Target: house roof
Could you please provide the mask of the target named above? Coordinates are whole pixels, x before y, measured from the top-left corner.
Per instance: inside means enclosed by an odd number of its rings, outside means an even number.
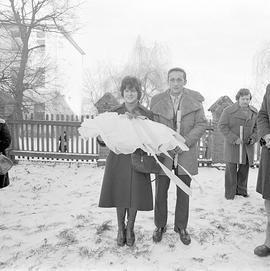
[[[111,93],[107,92],[95,103],[95,107],[96,107],[99,113],[101,113],[107,111],[111,109],[117,105],[119,105],[119,102],[117,100]]]
[[[208,111],[213,112],[217,110],[221,107],[224,107],[224,105],[232,105],[233,103],[231,99],[228,96],[224,95],[226,96],[221,96],[216,102],[209,107]]]
[[[49,114],[56,114],[73,115],[74,113],[66,101],[65,97],[66,96],[62,94],[56,91],[56,92],[45,93],[42,95],[35,94],[34,92],[28,92],[26,91],[28,97],[32,100],[32,104],[44,104],[45,106],[45,112]]]

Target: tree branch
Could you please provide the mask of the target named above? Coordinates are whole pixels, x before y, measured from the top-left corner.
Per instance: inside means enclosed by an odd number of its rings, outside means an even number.
[[[29,52],[39,48],[45,47],[45,45],[43,44],[41,45],[39,45],[29,48],[28,51]]]

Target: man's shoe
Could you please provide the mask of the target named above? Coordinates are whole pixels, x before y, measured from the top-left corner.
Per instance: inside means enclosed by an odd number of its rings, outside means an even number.
[[[153,241],[156,243],[161,241],[162,239],[163,232],[164,234],[166,231],[166,227],[161,227],[163,228],[156,228],[153,233]]]
[[[179,232],[180,237],[180,241],[181,240],[183,244],[188,245],[191,243],[191,239],[189,234],[188,233],[185,229],[179,229],[178,234]]]
[[[269,256],[270,254],[270,248],[265,245],[259,245],[261,246],[257,246],[254,250],[254,254],[260,257],[262,257]]]
[[[242,194],[237,192],[236,195],[242,196],[246,198],[250,196],[247,194]]]

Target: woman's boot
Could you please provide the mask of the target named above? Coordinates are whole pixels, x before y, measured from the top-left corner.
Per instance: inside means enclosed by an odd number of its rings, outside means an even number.
[[[126,242],[126,231],[125,222],[126,208],[122,208],[118,207],[116,208],[117,212],[118,229],[117,240],[117,245],[120,246],[124,246]]]
[[[137,210],[132,208],[130,208],[127,210],[128,218],[126,233],[126,245],[129,246],[133,246],[135,241],[134,226],[135,220],[136,218]]]

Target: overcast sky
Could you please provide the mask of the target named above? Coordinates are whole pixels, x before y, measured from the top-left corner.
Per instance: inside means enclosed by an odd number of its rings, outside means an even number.
[[[86,53],[84,64],[94,69],[99,64],[112,63],[112,65],[119,66],[125,64],[139,34],[144,42],[150,46],[156,41],[170,50],[168,57],[170,61],[170,67],[177,66],[184,68],[188,75],[188,87],[201,92],[206,98],[205,106],[208,108],[216,99],[223,95],[228,95],[233,99],[240,87],[248,87],[252,89],[254,85],[254,57],[270,40],[270,0],[168,0],[164,1],[152,0],[88,0],[83,8],[81,17],[85,26],[80,30],[81,34],[76,38]]]

